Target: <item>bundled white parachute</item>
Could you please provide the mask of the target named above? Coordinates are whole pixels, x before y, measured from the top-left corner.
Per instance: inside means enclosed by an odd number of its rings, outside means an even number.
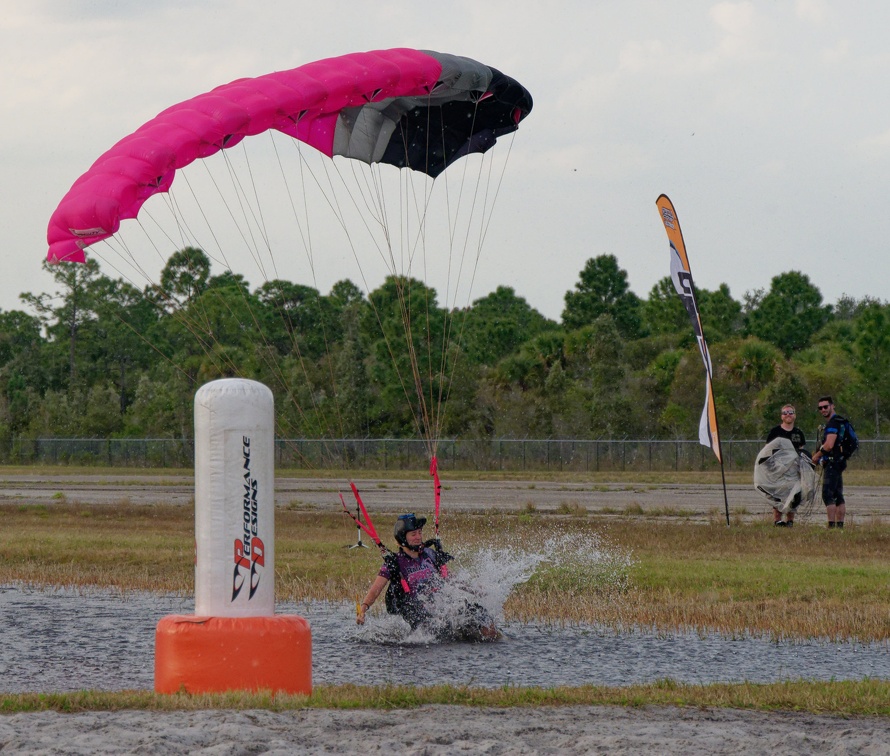
[[[815,467],[807,455],[796,450],[790,440],[780,437],[766,444],[757,455],[754,467],[754,487],[769,499],[774,508],[784,513],[803,504],[807,506],[812,505],[817,491]]]

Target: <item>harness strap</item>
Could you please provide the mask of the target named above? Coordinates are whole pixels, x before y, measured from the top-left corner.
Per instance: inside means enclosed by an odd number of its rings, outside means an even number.
[[[443,551],[437,539],[431,539],[423,544],[421,548],[426,548],[433,547],[436,554],[434,565],[441,577],[447,578],[449,573],[447,562],[454,558],[448,553]],[[405,593],[410,593],[412,588],[403,574],[399,564],[398,553],[387,550],[384,556],[384,563],[390,571],[391,577],[391,582],[398,574],[401,585]]]

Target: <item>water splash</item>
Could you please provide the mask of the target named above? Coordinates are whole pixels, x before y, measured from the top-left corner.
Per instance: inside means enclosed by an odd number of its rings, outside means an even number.
[[[462,635],[461,629],[474,626],[472,614],[480,609],[499,627],[504,624],[504,605],[517,586],[537,582],[557,587],[561,592],[575,595],[589,590],[593,584],[601,594],[626,592],[633,559],[630,553],[612,544],[597,532],[573,532],[554,535],[550,531],[546,538],[539,539],[534,531],[515,535],[509,545],[474,548],[463,546],[450,547],[456,559],[449,564],[451,574],[425,602],[432,618],[431,623],[414,631],[398,616],[386,615],[365,626],[359,633],[362,640],[386,644],[417,643],[426,644],[444,639],[477,640],[471,631]]]
[[[541,550],[548,556],[534,576],[536,580],[549,580],[562,592],[575,595],[589,592],[591,586],[596,586],[598,593],[606,595],[624,593],[629,586],[630,570],[634,563],[632,553],[610,542],[602,535],[596,532],[573,532],[555,536],[546,537]]]

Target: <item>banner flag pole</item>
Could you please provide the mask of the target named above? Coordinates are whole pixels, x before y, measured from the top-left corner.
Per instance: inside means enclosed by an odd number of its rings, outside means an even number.
[[[680,297],[690,318],[706,371],[706,398],[699,425],[699,443],[710,448],[715,454],[720,465],[727,527],[730,523],[728,501],[724,468],[713,388],[712,363],[704,335],[685,243],[675,209],[671,200],[663,194],[657,198],[656,203],[670,243],[670,277],[676,291]]]

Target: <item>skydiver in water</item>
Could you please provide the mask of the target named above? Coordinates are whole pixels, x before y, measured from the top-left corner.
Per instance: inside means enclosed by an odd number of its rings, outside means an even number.
[[[438,539],[424,541],[422,529],[427,519],[411,513],[399,516],[394,526],[394,536],[399,546],[398,552],[387,554],[378,574],[358,608],[356,619],[357,624],[364,625],[366,613],[386,588],[386,610],[392,614],[399,614],[415,630],[422,626],[441,638],[469,640],[491,640],[501,636],[490,617],[481,605],[467,602],[460,610],[457,623],[439,623],[430,611],[433,596],[440,591],[448,577],[447,563],[454,558],[442,549]]]

